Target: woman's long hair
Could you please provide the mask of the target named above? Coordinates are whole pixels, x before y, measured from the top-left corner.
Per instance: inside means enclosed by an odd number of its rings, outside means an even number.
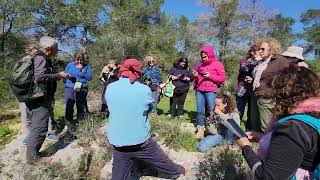
[[[184,57],[185,58],[180,58],[175,62],[173,66],[176,68],[179,68],[181,66],[179,65],[181,62],[185,62],[186,65],[185,66],[183,69],[188,69],[188,59]]]

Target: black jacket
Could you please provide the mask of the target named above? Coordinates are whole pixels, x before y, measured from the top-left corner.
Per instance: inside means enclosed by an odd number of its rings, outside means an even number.
[[[256,179],[264,179],[268,180],[275,179],[280,180],[284,179],[288,179],[293,176],[294,176],[297,169],[300,168],[308,170],[313,171],[320,161],[320,140],[318,132],[312,127],[302,122],[295,120],[290,120],[277,126],[273,132],[266,160],[262,162],[262,165],[258,166],[255,172]],[[260,161],[260,160],[249,145],[242,148],[242,152],[251,169],[252,169],[255,164]]]

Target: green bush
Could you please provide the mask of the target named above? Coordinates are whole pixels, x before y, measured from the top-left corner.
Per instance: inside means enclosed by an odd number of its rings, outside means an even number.
[[[189,151],[195,151],[197,142],[195,138],[194,139],[194,134],[187,132],[182,131],[180,128],[180,123],[175,121],[176,122],[171,122],[163,121],[154,118],[150,120],[152,131],[156,136],[156,139],[161,141],[163,144],[172,149],[177,150],[183,149]]]
[[[246,173],[247,172],[249,172],[248,166],[246,164],[239,148],[232,148],[234,147],[227,145],[226,145],[214,148],[205,155],[205,159],[201,162],[199,164],[199,171],[197,175],[195,176],[199,179],[217,179],[238,180],[245,179]]]

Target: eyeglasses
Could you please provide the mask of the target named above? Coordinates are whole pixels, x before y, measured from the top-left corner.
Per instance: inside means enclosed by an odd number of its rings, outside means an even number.
[[[265,51],[265,48],[259,48],[259,51]]]

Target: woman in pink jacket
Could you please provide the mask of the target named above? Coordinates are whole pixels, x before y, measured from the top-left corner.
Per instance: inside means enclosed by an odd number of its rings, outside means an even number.
[[[193,72],[195,78],[194,87],[196,91],[197,118],[197,127],[198,131],[196,135],[196,139],[201,139],[204,137],[205,117],[205,105],[207,106],[206,108],[212,112],[215,106],[216,93],[218,89],[221,85],[226,79],[225,70],[223,64],[216,58],[215,53],[213,47],[209,45],[206,45],[202,47],[200,54],[201,56],[201,63],[197,64]]]

